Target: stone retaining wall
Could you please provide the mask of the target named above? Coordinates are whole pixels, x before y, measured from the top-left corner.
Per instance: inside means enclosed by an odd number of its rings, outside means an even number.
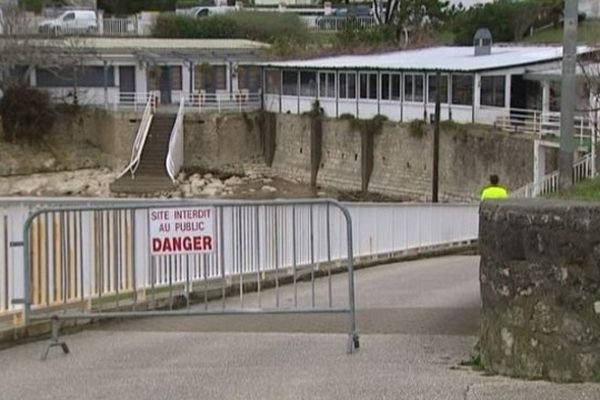
[[[481,278],[482,311],[481,350],[482,362],[488,371],[518,377],[566,382],[571,381],[597,381],[600,377],[600,278],[600,204],[551,201],[512,201],[482,204],[480,215]]]

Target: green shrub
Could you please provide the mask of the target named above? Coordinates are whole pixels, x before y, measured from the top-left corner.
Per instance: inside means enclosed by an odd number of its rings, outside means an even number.
[[[414,120],[409,123],[408,129],[411,136],[418,138],[420,138],[424,136],[426,132],[426,122],[423,120],[417,119],[419,120]]]
[[[293,13],[267,12],[251,11],[230,12],[226,16],[235,22],[243,38],[267,42],[271,43],[275,40],[285,38],[291,42],[302,43],[308,42],[310,37],[309,32],[306,26],[299,16]]]
[[[28,86],[24,84],[16,84],[6,89],[0,103],[0,116],[2,116],[2,126],[4,131],[5,139],[11,142],[21,139],[26,139],[32,142],[40,138],[51,130],[56,118],[56,113],[51,103],[50,98],[48,93]]]
[[[492,3],[475,6],[456,16],[452,27],[455,34],[455,43],[463,45],[471,45],[476,31],[480,28],[485,27],[489,29],[495,42],[508,42],[521,40],[532,27],[554,23],[559,19],[564,0],[498,0]]]
[[[341,49],[349,49],[369,47],[393,44],[397,42],[396,37],[396,32],[394,27],[386,25],[367,27],[360,25],[354,17],[349,17],[343,24],[341,30],[337,32],[334,42],[336,46]]]
[[[171,14],[163,14],[158,17],[153,30],[153,36],[163,38],[198,38],[209,39],[240,38],[239,30],[235,23],[225,15],[217,15],[198,19],[190,16],[186,16]]]
[[[199,38],[208,39],[231,38],[246,39],[274,43],[278,49],[286,50],[286,46],[291,48],[296,44],[306,44],[309,40],[309,33],[307,28],[297,15],[289,13],[267,12],[251,12],[242,11],[199,18],[170,14],[166,14],[159,16],[153,30],[153,36],[164,38]]]
[[[337,117],[341,120],[354,120],[355,118],[355,116],[353,114],[349,113],[344,113],[338,116],[340,117]]]

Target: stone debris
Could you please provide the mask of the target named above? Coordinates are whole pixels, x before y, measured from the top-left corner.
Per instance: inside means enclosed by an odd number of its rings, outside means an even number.
[[[243,180],[240,178],[236,176],[233,176],[224,181],[224,184],[227,186],[237,186],[243,183]]]
[[[261,187],[261,191],[268,192],[276,192],[277,190],[276,188],[272,186],[265,185]]]

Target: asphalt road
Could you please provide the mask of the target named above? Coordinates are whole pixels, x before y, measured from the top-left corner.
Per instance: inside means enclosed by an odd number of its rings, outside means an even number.
[[[305,316],[156,318],[115,323],[66,337],[72,351],[68,357],[54,351],[46,363],[38,361],[43,343],[32,343],[0,352],[0,399],[9,399],[364,399],[600,399],[600,385],[558,385],[486,376],[459,366],[460,361],[467,359],[476,340],[479,312],[478,257],[443,257],[372,268],[357,272],[357,297],[361,350],[353,355],[345,354],[347,321],[343,317],[316,315]],[[333,302],[344,302],[345,277],[340,274],[332,280]],[[316,285],[315,300],[327,303],[328,281],[322,279]],[[298,301],[311,303],[311,285],[303,284],[298,289]],[[293,301],[292,287],[283,287],[279,294],[281,302]],[[267,304],[275,299],[275,290],[262,293],[261,302]],[[250,307],[257,301],[256,294],[244,297],[244,305]],[[230,299],[227,306],[236,306],[236,299]]]

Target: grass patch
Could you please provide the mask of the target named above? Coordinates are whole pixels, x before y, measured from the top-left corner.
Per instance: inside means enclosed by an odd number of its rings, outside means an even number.
[[[568,200],[595,201],[600,201],[600,177],[592,179],[583,181],[575,185],[571,190],[566,193],[553,193],[546,196],[550,198]]]
[[[600,20],[598,19],[583,20],[578,26],[578,43],[595,44],[600,40]],[[550,28],[536,32],[531,36],[526,37],[524,41],[532,43],[557,44],[562,43],[563,35],[563,30],[562,26]]]
[[[469,367],[476,371],[485,371],[485,369],[481,359],[481,356],[478,354],[473,354],[469,360],[465,360],[460,362],[460,366],[464,366]]]

